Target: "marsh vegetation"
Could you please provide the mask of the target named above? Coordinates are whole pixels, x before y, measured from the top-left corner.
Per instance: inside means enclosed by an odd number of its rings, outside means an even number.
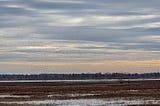
[[[117,106],[124,106],[129,105],[133,106],[144,105],[155,106],[159,104],[160,104],[160,80],[136,80],[131,81],[127,80],[114,81],[100,81],[96,80],[98,81],[71,81],[39,82],[0,82],[0,106],[73,106],[77,105],[78,106],[110,106],[108,105]]]

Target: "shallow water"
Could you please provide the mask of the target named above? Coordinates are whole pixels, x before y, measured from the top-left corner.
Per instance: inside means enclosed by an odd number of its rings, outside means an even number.
[[[3,94],[4,95],[0,95],[0,98],[9,98],[7,97],[12,98],[29,98],[31,96],[25,95],[15,95]]]
[[[142,81],[155,80],[160,80],[160,79],[96,79],[98,80],[94,79],[96,80],[92,79],[90,80],[0,80],[0,82],[93,82],[106,81]]]
[[[86,96],[92,96],[96,94],[81,94],[75,93],[73,94],[51,94],[47,96],[50,97],[56,97],[54,96],[60,97],[65,96],[69,97],[73,97]]]
[[[116,98],[112,99],[79,99],[63,100],[48,100],[32,101],[25,101],[9,102],[0,102],[0,103],[13,104],[13,103],[20,104],[37,104],[35,105],[44,104],[55,104],[59,106],[97,106],[101,105],[114,106],[122,106],[130,104],[160,104],[160,100],[145,100],[137,99],[131,100],[123,98]]]

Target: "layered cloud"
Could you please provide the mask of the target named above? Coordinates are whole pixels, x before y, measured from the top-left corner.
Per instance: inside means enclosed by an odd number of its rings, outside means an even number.
[[[26,62],[89,62],[95,62],[111,60],[131,60],[129,61],[138,60],[160,60],[160,13],[160,0],[154,0],[151,1],[147,0],[136,0],[132,1],[124,0],[59,0],[0,0],[0,61],[3,62],[21,61]]]

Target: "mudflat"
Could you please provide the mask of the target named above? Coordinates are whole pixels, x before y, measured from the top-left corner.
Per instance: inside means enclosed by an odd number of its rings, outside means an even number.
[[[150,105],[157,106],[158,106],[160,102],[160,80],[140,80],[132,81],[122,80],[116,81],[73,81],[43,82],[14,82],[0,82],[0,102],[1,106],[10,106],[10,105],[14,106],[19,106],[19,105],[15,103],[19,103],[24,106],[28,103],[26,102],[20,102],[23,101],[33,101],[54,100],[77,100],[94,99],[101,100],[99,99],[106,100],[104,99],[110,100],[114,99],[119,100],[117,99],[138,100],[149,100],[149,102],[145,104],[137,102],[137,105],[136,103],[132,104],[123,104],[125,105],[129,105],[134,106],[141,105],[139,106],[147,105],[152,106]],[[57,103],[53,104],[52,102],[52,106],[57,106]],[[47,106],[44,104],[42,105],[41,103],[38,106]],[[150,100],[152,100],[159,101],[154,103],[153,101]],[[37,106],[36,104],[32,104],[32,106]]]

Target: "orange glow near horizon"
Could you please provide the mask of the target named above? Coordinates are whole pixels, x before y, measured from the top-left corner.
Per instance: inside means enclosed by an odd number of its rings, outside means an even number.
[[[66,62],[68,63],[60,62],[0,62],[0,68],[7,71],[4,72],[9,73],[83,73],[93,73],[100,72],[105,73],[110,72],[108,73],[116,72],[135,73],[155,72],[159,72],[160,70],[160,60],[146,60],[142,61],[113,61],[95,62]]]

